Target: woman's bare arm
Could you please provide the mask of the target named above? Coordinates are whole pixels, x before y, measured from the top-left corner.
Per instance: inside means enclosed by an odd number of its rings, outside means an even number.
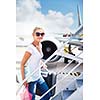
[[[26,79],[25,78],[24,68],[26,63],[31,55],[32,54],[26,51],[21,62],[21,72],[22,80]],[[24,84],[26,87],[26,82]]]

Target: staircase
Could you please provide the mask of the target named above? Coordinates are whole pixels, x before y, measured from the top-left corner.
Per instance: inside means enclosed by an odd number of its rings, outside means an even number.
[[[68,86],[64,88],[66,89],[64,89],[58,93],[56,94],[52,97],[51,98],[50,100],[78,100],[82,100],[83,94],[83,77],[81,74],[81,77],[79,77],[71,81],[69,85],[66,85]],[[75,98],[76,98],[77,99],[75,99]]]

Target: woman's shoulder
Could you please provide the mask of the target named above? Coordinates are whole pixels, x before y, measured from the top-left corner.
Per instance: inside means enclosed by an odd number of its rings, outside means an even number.
[[[26,49],[26,51],[28,51],[32,50],[33,51],[35,47],[32,45],[32,43],[28,45]]]
[[[31,42],[27,47],[28,48],[34,48],[34,46]]]

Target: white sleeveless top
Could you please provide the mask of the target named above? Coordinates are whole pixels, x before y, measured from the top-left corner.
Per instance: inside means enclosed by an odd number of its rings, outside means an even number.
[[[41,77],[41,68],[40,68],[40,61],[43,56],[43,53],[42,53],[42,45],[40,44],[40,47],[41,47],[40,52],[37,49],[33,44],[30,44],[27,48],[26,51],[32,54],[31,55],[26,64],[27,67],[25,67],[25,78],[28,74],[32,73],[33,71],[37,70],[34,74],[28,79],[27,82],[32,82],[38,80]],[[38,70],[37,70],[38,69]]]

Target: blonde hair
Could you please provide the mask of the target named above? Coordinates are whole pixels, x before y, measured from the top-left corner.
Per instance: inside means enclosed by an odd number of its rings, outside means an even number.
[[[37,30],[43,29],[39,27],[35,27],[32,34],[34,34],[36,31]]]

